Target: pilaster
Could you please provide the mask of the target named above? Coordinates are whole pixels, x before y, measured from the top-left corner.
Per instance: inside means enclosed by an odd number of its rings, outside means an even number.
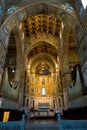
[[[4,47],[2,42],[0,40],[0,95],[3,95],[1,94],[2,92],[2,79],[3,69],[5,62],[6,52],[7,54],[6,48]]]
[[[87,94],[87,29],[86,31],[87,23],[85,21],[84,17],[82,21],[83,27],[83,29],[77,25],[76,29],[75,30],[76,36],[75,34],[76,38],[76,42],[78,50],[78,52],[80,59],[82,74],[83,78],[83,82],[82,86],[85,94],[86,92]],[[87,12],[87,9],[86,11],[85,13],[87,14],[86,12]]]

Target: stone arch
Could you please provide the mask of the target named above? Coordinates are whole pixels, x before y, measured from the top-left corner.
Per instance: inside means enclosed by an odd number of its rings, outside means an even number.
[[[26,51],[25,51],[25,57],[27,57],[27,55],[30,53],[31,50],[34,49],[35,47],[38,47],[39,45],[46,45],[49,46],[50,45],[50,46],[53,46],[56,52],[58,54],[58,51],[59,51],[59,46],[57,45],[58,44],[57,41],[53,39],[53,41],[50,41],[50,39],[46,40],[45,39],[43,41],[41,40],[40,41],[34,41],[34,44],[29,48],[26,49]],[[55,44],[53,44],[54,42],[56,42]],[[50,38],[50,37],[49,37]],[[33,42],[33,41],[32,42]],[[52,42],[53,42],[53,43]],[[56,44],[56,45],[55,44]]]
[[[53,66],[53,65],[46,60],[45,59],[45,63],[49,66],[50,66],[51,72],[54,72],[55,67],[54,69]],[[39,61],[35,64],[36,65],[32,67],[31,71],[35,73],[35,70],[37,66],[41,63],[41,60]]]
[[[8,17],[3,23],[0,29],[0,36],[1,46],[5,47],[4,48],[3,50],[5,50],[5,55],[7,50],[8,45],[8,41],[10,34],[14,27],[14,26],[19,24],[20,22],[29,17],[31,17],[35,15],[39,12],[39,10],[38,8],[38,12],[35,13],[35,10],[33,10],[35,7],[36,4],[40,9],[40,6],[45,5],[49,8],[50,7],[52,7],[53,11],[52,9],[52,13],[49,9],[48,14],[49,15],[55,15],[53,16],[57,18],[59,14],[59,17],[63,12],[66,17],[65,19],[65,23],[67,19],[71,20],[69,21],[70,24],[70,21],[73,21],[75,24],[74,29],[77,24],[78,24],[82,30],[82,27],[78,20],[78,18],[76,18],[73,14],[69,13],[66,9],[64,9],[60,6],[55,4],[49,3],[43,3],[39,2],[41,3],[37,3],[25,6],[26,7],[21,8]],[[32,9],[32,13],[28,14],[27,15],[27,11],[29,11],[29,9]],[[21,13],[22,17],[19,17]],[[58,11],[59,8],[59,13]],[[63,18],[62,16],[61,19]]]
[[[50,3],[43,3],[39,2],[41,3],[36,3],[32,4],[19,8],[20,9],[16,11],[5,20],[2,25],[0,29],[1,39],[2,42],[7,49],[8,43],[8,41],[10,33],[14,27],[14,26],[18,24],[25,19],[32,16],[37,15],[35,14],[39,13],[40,9],[41,6],[45,6],[49,9],[50,6],[52,9],[52,13],[50,10],[47,12],[45,12],[49,14],[47,15],[49,15],[53,14],[57,19],[58,15],[60,16],[61,14],[65,12],[66,16],[66,18],[71,20],[75,23],[75,27],[78,23],[81,28],[82,28],[82,27],[78,19],[77,17],[76,19],[76,16],[70,13],[67,9],[63,8],[63,6]],[[35,7],[38,6],[38,12],[35,13]],[[27,10],[28,12],[30,8],[32,10],[31,12],[33,13],[27,14]],[[73,28],[75,28],[74,26]],[[56,12],[58,13],[55,13]]]
[[[32,68],[32,72],[34,70],[35,73],[35,69],[36,67],[41,61],[44,61],[42,59],[44,59],[46,61],[47,64],[51,66],[51,68],[55,68],[51,71],[54,72],[54,70],[56,68],[56,64],[57,64],[56,62],[52,56],[50,56],[49,54],[43,53],[34,57],[31,61],[31,63],[30,63],[30,67],[33,66]],[[37,61],[39,59],[39,62],[34,62]],[[42,58],[42,57],[44,57]],[[44,55],[43,55],[44,54]],[[36,63],[36,64],[35,64]],[[33,66],[34,65],[34,66]]]

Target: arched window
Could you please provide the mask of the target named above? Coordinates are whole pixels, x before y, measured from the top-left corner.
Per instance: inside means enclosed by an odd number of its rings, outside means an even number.
[[[87,0],[81,0],[85,10],[86,7],[87,5]]]
[[[46,88],[44,87],[42,87],[42,96],[46,96]]]

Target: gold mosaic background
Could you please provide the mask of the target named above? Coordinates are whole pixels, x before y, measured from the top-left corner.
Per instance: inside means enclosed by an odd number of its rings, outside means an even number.
[[[46,90],[46,97],[49,97],[55,95],[53,94],[57,94],[57,87],[56,76],[54,75],[55,76],[49,75],[44,76],[40,75],[35,75],[35,78],[33,78],[34,76],[31,77],[30,84],[29,92],[31,96],[35,96],[36,97],[40,96],[41,98],[42,94],[42,87],[44,86]],[[44,79],[44,84],[42,83],[43,81]]]

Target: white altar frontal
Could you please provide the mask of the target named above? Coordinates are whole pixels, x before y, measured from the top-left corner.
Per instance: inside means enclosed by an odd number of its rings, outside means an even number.
[[[49,116],[49,103],[39,103],[38,106],[38,116]]]

